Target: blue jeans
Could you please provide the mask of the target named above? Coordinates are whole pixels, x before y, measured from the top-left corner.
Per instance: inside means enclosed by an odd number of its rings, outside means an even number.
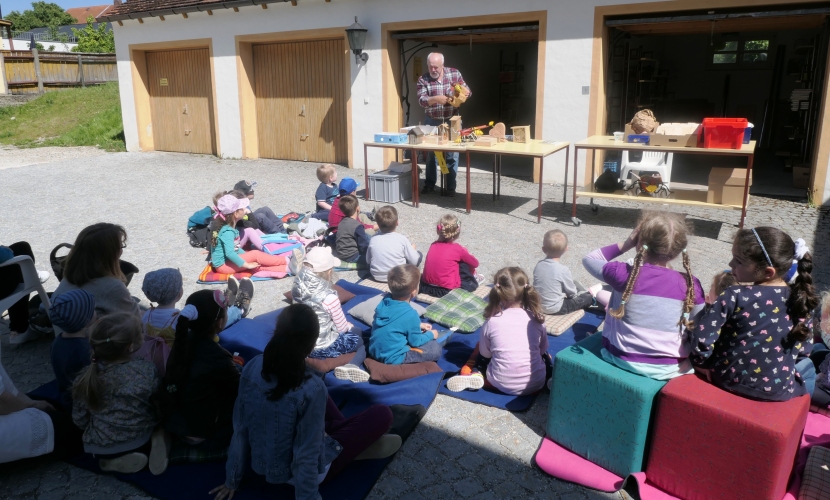
[[[227,310],[227,320],[225,328],[229,328],[230,327],[237,322],[242,318],[242,311],[239,307],[235,306],[229,306]]]
[[[423,345],[413,348],[422,351],[422,353],[411,349],[406,354],[403,363],[405,364],[429,361],[437,361],[440,357],[442,353],[442,347],[434,340],[432,340]]]
[[[444,153],[445,158],[449,172],[446,181],[446,189],[450,191],[455,191],[456,187],[456,179],[458,168],[459,153],[455,152],[451,153]],[[435,186],[437,181],[437,163],[434,152],[430,152],[427,157],[426,170],[425,174],[426,178],[425,182],[425,186]],[[427,117],[424,124],[435,126],[440,125],[443,121]]]
[[[796,363],[795,367],[804,382],[805,387],[809,396],[812,397],[813,392],[814,392],[816,376],[816,370],[815,366],[810,358],[804,358]]]

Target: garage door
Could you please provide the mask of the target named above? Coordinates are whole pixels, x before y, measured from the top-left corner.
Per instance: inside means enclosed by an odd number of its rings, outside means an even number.
[[[331,40],[253,45],[253,52],[259,152],[260,157],[306,161],[344,163],[348,162],[346,103],[347,99],[345,49],[343,39]]]
[[[197,49],[146,53],[147,70],[151,107],[153,137],[155,150],[207,154],[216,154],[214,123],[214,116],[209,51],[205,49]]]

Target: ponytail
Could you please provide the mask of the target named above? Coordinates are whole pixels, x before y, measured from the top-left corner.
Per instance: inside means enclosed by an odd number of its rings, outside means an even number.
[[[695,296],[694,278],[691,270],[690,259],[687,250],[683,248],[682,255],[682,260],[685,271],[685,277],[687,285],[687,290],[682,315],[678,323],[688,329],[692,329],[694,326],[694,322],[690,319],[689,315],[695,304],[694,300]]]
[[[102,384],[99,378],[98,373],[97,361],[93,359],[91,364],[85,368],[81,375],[76,378],[72,390],[72,396],[74,400],[80,400],[85,401],[88,407],[92,410],[96,411],[101,408],[102,390]]]
[[[645,255],[648,250],[648,246],[643,244],[638,251],[634,259],[634,263],[622,295],[620,306],[616,309],[610,311],[611,316],[618,319],[622,318],[625,313],[625,304],[629,299],[643,263]]]
[[[190,328],[190,320],[186,317],[179,315],[176,326],[174,343],[168,359],[165,376],[161,385],[164,400],[177,406],[180,392],[179,389],[183,388],[189,376],[191,361],[192,351],[188,337],[188,333]]]
[[[522,308],[530,315],[532,319],[539,323],[544,323],[544,317],[541,308],[541,297],[537,290],[532,285],[529,284],[525,285],[522,300]]]
[[[812,255],[807,251],[797,262],[797,274],[794,282],[790,287],[791,291],[787,306],[790,318],[794,325],[786,339],[791,342],[807,340],[812,332],[805,322],[818,304],[819,299],[815,292],[812,276]]]

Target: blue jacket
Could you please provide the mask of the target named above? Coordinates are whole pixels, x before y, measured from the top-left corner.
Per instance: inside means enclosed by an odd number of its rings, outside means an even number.
[[[411,347],[418,347],[434,339],[432,332],[422,333],[420,326],[421,322],[418,315],[408,302],[396,300],[387,294],[376,308],[369,344],[369,354],[373,359],[388,364],[402,364],[407,353]]]
[[[276,484],[285,483],[293,478],[296,500],[321,499],[318,489],[318,477],[339,454],[343,447],[325,433],[325,415],[327,399],[327,391],[323,382],[310,368],[306,368],[307,379],[297,388],[289,392],[277,401],[267,400],[267,392],[276,386],[276,380],[266,381],[261,375],[263,355],[258,355],[248,362],[242,371],[238,395],[234,408],[233,419],[234,432],[228,451],[225,486],[237,490],[249,463],[256,473],[265,476],[266,481]]]

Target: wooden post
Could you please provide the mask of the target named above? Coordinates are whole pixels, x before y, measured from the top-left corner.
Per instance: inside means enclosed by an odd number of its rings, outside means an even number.
[[[0,51],[0,94],[4,94],[9,93],[6,81],[5,68],[4,57],[2,51]]]
[[[36,48],[32,47],[31,50],[34,60],[34,65],[37,82],[38,88],[38,94],[44,94],[44,88],[41,73],[38,51]]]
[[[85,81],[84,68],[82,59],[82,55],[78,54],[78,66],[79,78],[81,85],[82,88],[85,88]]]

